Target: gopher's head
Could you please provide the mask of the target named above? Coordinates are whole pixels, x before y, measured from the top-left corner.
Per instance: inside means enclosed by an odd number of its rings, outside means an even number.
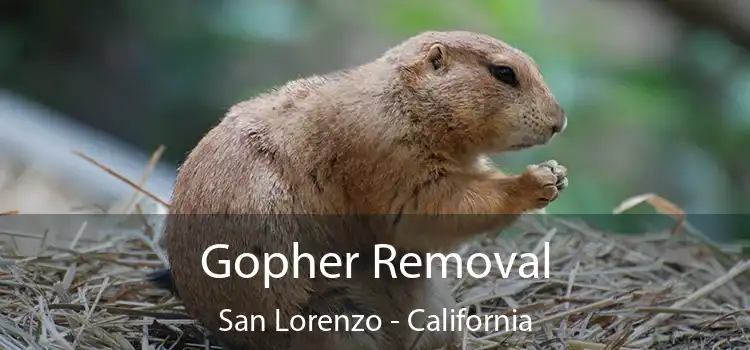
[[[481,152],[497,152],[521,149],[547,143],[554,136],[566,128],[567,118],[563,109],[552,94],[541,74],[535,61],[525,53],[497,39],[484,35],[468,32],[425,32],[409,39],[385,53],[383,59],[396,66],[399,76],[408,86],[416,101],[411,112],[418,115],[415,119],[422,123],[427,123],[455,142],[464,142],[464,147]]]

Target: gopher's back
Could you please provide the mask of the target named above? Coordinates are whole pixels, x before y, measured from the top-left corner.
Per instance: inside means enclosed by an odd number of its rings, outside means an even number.
[[[209,131],[189,155],[181,167],[173,193],[171,211],[162,243],[169,257],[175,287],[188,312],[214,332],[225,325],[219,317],[222,310],[232,309],[231,314],[262,315],[269,322],[276,320],[275,311],[279,310],[282,324],[305,307],[315,282],[305,276],[305,270],[299,278],[293,279],[291,273],[274,281],[267,290],[260,275],[249,279],[238,278],[234,272],[230,278],[215,279],[207,275],[200,266],[203,252],[214,244],[227,244],[230,248],[214,250],[208,260],[208,268],[219,273],[228,268],[217,264],[218,259],[234,261],[239,254],[250,253],[262,258],[264,253],[279,253],[292,256],[293,241],[317,258],[331,252],[343,254],[373,246],[373,235],[353,233],[362,228],[352,226],[352,220],[343,216],[310,214],[345,213],[358,205],[348,193],[351,189],[344,182],[350,173],[340,171],[338,167],[346,167],[355,171],[372,172],[364,167],[353,169],[339,143],[349,142],[331,117],[336,115],[335,106],[326,106],[320,99],[325,93],[324,80],[312,80],[305,83],[295,82],[280,90],[236,105],[216,127]],[[262,349],[282,349],[286,344],[288,333],[221,332],[230,343],[255,345]],[[262,259],[258,270],[280,271],[281,266],[262,266]],[[245,258],[242,271],[252,271],[249,260]]]

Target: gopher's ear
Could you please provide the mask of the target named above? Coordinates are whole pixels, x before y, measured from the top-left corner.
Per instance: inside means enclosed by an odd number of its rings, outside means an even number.
[[[436,43],[431,46],[429,50],[424,59],[424,63],[426,67],[430,70],[439,70],[447,66],[449,62],[448,52],[445,46],[440,43]]]

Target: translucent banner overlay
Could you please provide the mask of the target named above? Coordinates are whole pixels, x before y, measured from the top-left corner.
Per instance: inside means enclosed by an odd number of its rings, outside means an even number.
[[[90,345],[113,342],[103,334],[129,329],[132,334],[146,331],[152,339],[180,343],[177,347],[204,342],[203,331],[208,330],[211,339],[225,344],[319,342],[323,339],[364,339],[433,342],[462,338],[479,347],[497,343],[527,344],[545,327],[574,330],[592,322],[613,332],[628,321],[639,336],[646,336],[653,327],[668,327],[670,323],[712,328],[728,337],[748,328],[728,318],[716,319],[746,307],[749,282],[742,244],[728,238],[742,238],[750,215],[688,215],[683,218],[657,214],[586,215],[444,215],[440,216],[396,215],[79,215],[0,215],[0,291],[15,301],[4,307],[0,323],[19,326],[0,326],[16,343],[54,322],[65,338],[80,331],[79,317],[88,317],[99,324],[82,331]],[[492,229],[512,222],[513,226],[498,232]],[[651,321],[669,318],[666,324]]]

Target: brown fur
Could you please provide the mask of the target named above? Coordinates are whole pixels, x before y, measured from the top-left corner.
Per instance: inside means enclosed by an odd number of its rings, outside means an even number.
[[[401,253],[445,251],[474,235],[508,227],[520,213],[547,206],[567,184],[565,168],[553,161],[531,166],[521,175],[506,175],[491,166],[485,155],[547,143],[564,126],[565,114],[546,85],[533,59],[493,37],[469,32],[426,32],[405,41],[374,61],[349,70],[298,80],[234,106],[220,123],[202,139],[180,168],[163,243],[170,258],[175,286],[189,313],[231,346],[241,349],[278,350],[317,349],[347,350],[366,349],[408,350],[418,333],[407,329],[406,314],[418,307],[436,311],[456,304],[440,279],[374,279],[367,258],[376,243],[393,244]],[[201,253],[212,244],[227,243],[231,249],[212,253],[225,260],[243,253],[280,253],[291,256],[294,241],[317,258],[327,253],[361,253],[364,257],[352,279],[292,279],[291,272],[264,290],[262,279],[212,279],[200,268]],[[262,314],[271,326],[277,307],[285,320],[296,314],[350,312],[380,315],[384,321],[382,330],[376,333],[336,333],[220,332],[219,312],[229,307],[233,314]],[[424,333],[415,350],[430,350],[458,341],[458,333]],[[487,64],[503,64],[515,69],[520,85],[511,87],[490,75]],[[393,214],[349,220],[308,216],[300,214]],[[445,214],[431,220],[411,214]],[[461,217],[448,214],[508,214]],[[187,217],[173,214],[214,214]],[[266,215],[260,220],[253,220],[251,215]],[[402,320],[395,326],[388,320]]]

